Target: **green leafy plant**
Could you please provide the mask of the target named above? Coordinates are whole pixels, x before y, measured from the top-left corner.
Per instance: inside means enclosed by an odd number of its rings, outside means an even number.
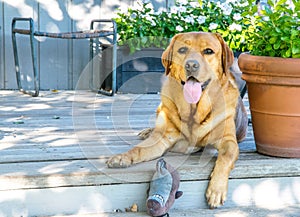
[[[236,51],[243,51],[247,50],[247,43],[248,31],[250,23],[245,17],[248,16],[248,12],[252,6],[250,0],[228,0],[224,1],[200,0],[196,1],[188,0],[176,0],[175,5],[166,10],[154,11],[149,1],[142,3],[136,8],[129,8],[127,12],[121,12],[117,13],[116,21],[118,26],[119,45],[125,45],[129,46],[131,52],[146,47],[157,47],[164,48],[168,45],[168,40],[160,40],[160,38],[171,38],[176,34],[181,32],[200,31],[219,32],[231,48]]]
[[[269,0],[263,9],[260,4],[256,5],[256,0],[225,0],[221,1],[215,0],[176,0],[175,5],[166,10],[155,11],[149,1],[145,1],[135,8],[130,8],[125,12],[119,12],[115,19],[118,25],[119,45],[127,45],[131,52],[147,47],[156,47],[165,48],[168,44],[168,39],[172,38],[176,33],[195,31],[216,32],[222,35],[222,36],[232,50],[237,51],[250,51],[252,55],[300,58],[300,0],[290,0]]]
[[[253,55],[266,56],[290,58],[300,58],[300,4],[299,0],[293,0],[291,5],[289,0],[268,0],[267,5],[259,11],[259,6],[254,5],[249,12],[250,15],[245,23],[250,24],[251,30],[248,30],[248,48]]]

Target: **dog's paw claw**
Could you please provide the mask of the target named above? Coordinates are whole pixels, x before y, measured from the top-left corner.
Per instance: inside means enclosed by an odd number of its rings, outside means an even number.
[[[116,155],[111,157],[106,163],[109,168],[124,168],[128,167],[132,164],[131,161],[126,155],[120,154],[121,155]]]
[[[207,201],[210,208],[211,209],[217,208],[218,207],[224,205],[224,204],[226,200],[227,191],[225,187],[225,189],[219,188],[221,189],[213,189],[213,187],[209,186],[208,191],[207,189],[206,195]]]

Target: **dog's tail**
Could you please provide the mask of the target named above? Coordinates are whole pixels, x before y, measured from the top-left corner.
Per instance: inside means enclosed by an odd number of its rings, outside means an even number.
[[[239,97],[238,104],[236,110],[235,124],[236,126],[236,137],[238,142],[241,142],[246,137],[247,133],[248,121],[248,117],[247,112],[244,105],[241,97]]]
[[[234,58],[234,61],[231,67],[230,66],[230,71],[231,71],[233,76],[234,76],[236,82],[240,93],[241,98],[243,98],[245,96],[247,89],[246,83],[241,77],[242,73],[239,68],[238,63],[238,59],[236,58]]]

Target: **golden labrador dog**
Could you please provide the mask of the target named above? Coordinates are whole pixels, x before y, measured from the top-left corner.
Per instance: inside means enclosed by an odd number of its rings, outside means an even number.
[[[211,208],[217,207],[221,205],[225,202],[227,193],[228,179],[230,172],[233,168],[239,154],[238,141],[240,141],[246,136],[248,118],[246,111],[239,95],[239,91],[233,76],[229,69],[233,62],[233,54],[220,35],[212,33],[196,32],[189,32],[175,35],[169,45],[162,55],[162,62],[165,68],[167,78],[162,87],[161,94],[161,103],[157,110],[156,124],[149,137],[133,148],[125,153],[112,156],[107,162],[108,167],[127,167],[131,165],[161,157],[166,151],[173,151],[183,153],[192,153],[209,144],[213,145],[218,151],[218,155],[207,190],[206,195],[208,203]]]

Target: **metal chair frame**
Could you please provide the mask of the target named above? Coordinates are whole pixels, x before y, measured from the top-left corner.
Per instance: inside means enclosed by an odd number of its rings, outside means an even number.
[[[34,36],[39,36],[55,38],[64,39],[90,39],[90,47],[89,60],[93,61],[94,56],[93,47],[94,39],[99,38],[104,38],[111,43],[113,50],[112,59],[112,85],[111,83],[112,91],[101,90],[100,86],[97,88],[93,87],[93,67],[91,67],[90,83],[90,87],[93,91],[97,91],[99,93],[111,96],[115,93],[116,89],[116,55],[117,49],[117,26],[115,21],[113,20],[102,19],[92,20],[90,26],[90,30],[86,31],[71,32],[63,33],[51,33],[47,32],[35,31],[34,26],[34,22],[32,18],[13,18],[12,23],[12,37],[13,51],[15,63],[15,67],[18,89],[22,92],[30,95],[34,97],[39,96],[40,84],[40,73],[37,67],[37,58],[36,51],[38,43]],[[16,38],[16,33],[30,36],[30,45],[32,61],[33,69],[33,82],[34,90],[25,90],[22,85],[20,67],[18,54],[18,50]],[[94,30],[94,23],[108,23],[111,22],[113,26],[113,31],[101,30]],[[20,29],[15,27],[18,21],[23,22],[29,22],[29,29]],[[112,36],[112,40],[107,37]]]

